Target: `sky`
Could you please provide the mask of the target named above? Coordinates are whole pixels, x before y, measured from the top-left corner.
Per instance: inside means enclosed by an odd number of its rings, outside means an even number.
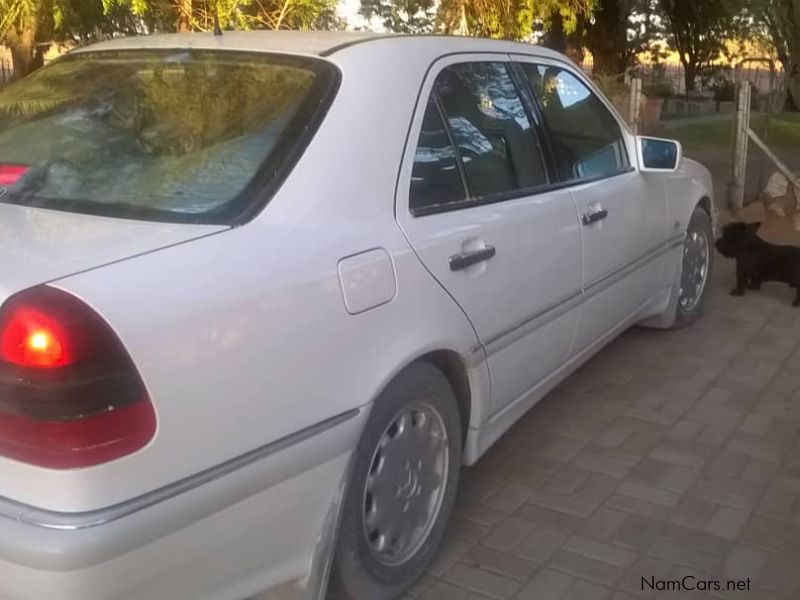
[[[350,29],[352,29],[358,26],[363,26],[367,24],[366,20],[358,14],[358,12],[360,5],[360,0],[340,0],[338,8],[339,14],[347,20]]]

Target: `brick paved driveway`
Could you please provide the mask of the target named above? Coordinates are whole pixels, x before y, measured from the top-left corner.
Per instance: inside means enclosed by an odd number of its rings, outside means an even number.
[[[454,518],[441,551],[430,572],[410,592],[410,597],[443,600],[454,598],[520,598],[540,600],[629,600],[633,598],[800,598],[800,310],[790,307],[791,291],[774,283],[741,299],[726,295],[732,283],[732,263],[718,259],[712,292],[704,317],[695,326],[677,333],[632,329],[572,376],[518,422],[476,466],[464,471]],[[678,579],[688,574],[704,579],[752,578],[751,590],[683,593],[642,591],[641,578]]]

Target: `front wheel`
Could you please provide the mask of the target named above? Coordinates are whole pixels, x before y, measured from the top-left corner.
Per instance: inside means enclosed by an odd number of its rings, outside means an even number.
[[[432,561],[442,538],[454,501],[460,471],[462,444],[459,410],[449,382],[441,371],[429,363],[415,363],[394,379],[375,402],[355,455],[344,503],[331,577],[331,594],[334,598],[371,599],[394,599],[423,574]]]
[[[702,207],[698,206],[694,210],[688,226],[683,250],[681,275],[679,285],[675,324],[675,328],[684,327],[694,322],[700,315],[707,297],[713,265],[714,254],[713,249],[713,230],[710,216]]]

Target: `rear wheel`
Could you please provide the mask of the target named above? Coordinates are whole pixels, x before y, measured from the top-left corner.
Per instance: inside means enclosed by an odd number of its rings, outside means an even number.
[[[713,232],[711,219],[709,215],[702,207],[698,206],[694,210],[688,226],[683,251],[681,276],[679,286],[676,313],[675,328],[684,327],[694,322],[700,315],[707,297],[713,265]]]
[[[440,543],[454,502],[461,461],[461,436],[460,417],[455,397],[444,374],[429,363],[415,363],[398,376],[376,400],[355,455],[343,511],[331,577],[331,593],[334,598],[385,599],[396,597],[422,575],[431,562]]]

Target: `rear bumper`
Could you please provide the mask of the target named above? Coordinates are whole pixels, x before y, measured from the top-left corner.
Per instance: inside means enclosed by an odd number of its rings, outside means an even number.
[[[365,412],[352,411],[316,430],[273,447],[234,468],[200,474],[177,490],[163,490],[107,510],[78,514],[40,512],[9,503],[0,504],[0,584],[1,600],[51,600],[208,599],[241,600],[273,588],[280,588],[282,597],[315,597],[325,580],[350,455],[358,440]]]

